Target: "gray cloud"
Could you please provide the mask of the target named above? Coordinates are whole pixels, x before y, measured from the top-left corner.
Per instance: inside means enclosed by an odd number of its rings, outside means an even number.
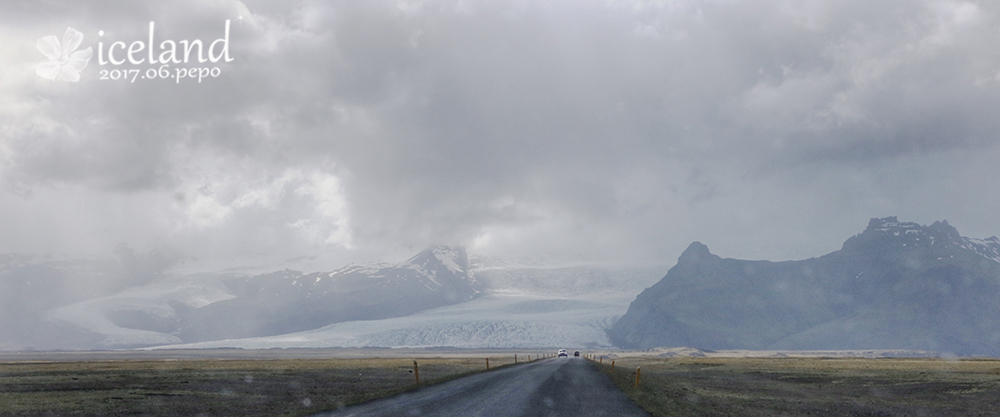
[[[0,91],[0,214],[8,232],[0,240],[0,251],[105,251],[124,243],[136,248],[162,247],[189,257],[330,255],[339,260],[418,248],[433,243],[464,243],[474,251],[547,251],[613,259],[673,259],[692,240],[701,240],[724,256],[784,259],[823,254],[863,228],[869,217],[889,215],[926,223],[945,218],[971,236],[997,234],[1000,224],[992,213],[998,194],[976,181],[995,161],[1000,62],[996,47],[997,6],[988,2],[935,1],[885,2],[831,0],[797,5],[774,1],[698,2],[324,2],[181,2],[168,7],[152,2],[9,2],[0,7]],[[84,47],[117,40],[141,40],[153,20],[161,39],[218,39],[225,19],[231,19],[231,63],[220,64],[222,76],[201,82],[97,80],[102,67],[92,60],[79,83],[57,83],[34,76],[31,65],[44,59],[33,42],[72,26],[85,34]]]

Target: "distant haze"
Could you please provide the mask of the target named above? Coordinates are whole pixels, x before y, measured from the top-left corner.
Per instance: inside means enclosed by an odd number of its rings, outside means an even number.
[[[302,257],[316,260],[315,270],[338,268],[353,260],[402,259],[434,244],[464,245],[471,254],[540,253],[610,262],[673,262],[691,241],[701,241],[722,257],[777,260],[809,258],[831,252],[874,217],[893,215],[923,224],[945,219],[972,238],[1000,234],[1000,191],[993,178],[1000,155],[1000,3],[989,1],[912,0],[563,1],[183,1],[24,1],[0,3],[0,253],[95,255],[124,253],[159,262],[189,259],[233,264],[275,262]],[[231,22],[228,47],[232,62],[173,64],[170,68],[219,67],[218,76],[198,80],[102,80],[100,71],[159,68],[149,64],[100,65],[97,54],[119,41],[118,60],[134,42],[146,42],[154,21],[156,41],[202,40],[206,46],[223,37],[226,19]],[[51,35],[61,39],[69,26],[84,35],[78,49],[95,53],[75,83],[36,76],[35,65],[46,61],[37,41]]]

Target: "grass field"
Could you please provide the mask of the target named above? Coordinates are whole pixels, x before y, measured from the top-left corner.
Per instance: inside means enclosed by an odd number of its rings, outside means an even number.
[[[233,359],[84,361],[78,362],[0,362],[0,416],[48,416],[52,415],[109,416],[291,416],[306,415],[404,391],[414,387],[413,360],[395,358],[371,359],[275,359],[261,360]],[[419,358],[420,383],[433,383],[485,369],[485,358]],[[513,357],[493,357],[491,367],[513,363]]]
[[[600,366],[628,396],[655,416],[1000,416],[1000,360],[981,360],[814,358],[651,358],[633,357],[616,359],[613,373],[608,359]],[[636,367],[641,369],[639,387],[635,387]]]
[[[409,358],[286,358],[256,359],[233,357],[225,359],[135,359],[60,361],[0,361],[0,416],[235,416],[301,416],[414,389],[413,359]],[[1000,415],[1000,360],[981,360],[814,358],[691,358],[619,357],[613,373],[608,359],[598,366],[630,397],[655,416],[991,416]],[[458,353],[453,357],[417,357],[422,384],[438,382],[485,369],[485,357]],[[506,353],[489,357],[493,368],[513,363],[513,356]],[[634,387],[636,367],[641,367],[640,387]],[[306,356],[309,352],[278,352]]]

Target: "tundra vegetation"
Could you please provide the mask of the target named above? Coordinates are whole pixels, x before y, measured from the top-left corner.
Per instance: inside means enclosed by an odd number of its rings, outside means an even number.
[[[669,358],[635,357],[616,358],[613,372],[608,358],[598,365],[626,394],[654,416],[823,416],[861,415],[866,416],[963,416],[1000,414],[1000,407],[996,400],[1000,394],[1000,360],[990,359],[947,360],[924,358],[701,358],[679,357]],[[634,382],[638,367],[640,378],[638,388]]]
[[[393,358],[283,359],[187,359],[0,362],[0,416],[37,416],[60,415],[95,416],[231,416],[304,416],[415,389],[412,358]],[[1000,409],[995,400],[1000,394],[1000,360],[992,359],[836,358],[616,357],[613,372],[608,357],[593,363],[632,399],[654,416],[878,415],[883,416],[926,415],[944,416],[997,415]],[[422,386],[485,370],[485,357],[458,355],[463,357],[417,358]],[[489,355],[491,370],[514,363],[513,355]],[[639,386],[635,386],[636,367],[641,368]],[[518,362],[528,359],[523,353]]]
[[[293,416],[308,415],[406,391],[415,387],[412,359],[394,358],[366,359],[266,359],[126,360],[65,362],[0,362],[0,416],[39,416],[62,415],[97,416]],[[421,384],[432,384],[485,369],[485,358],[418,358]],[[513,363],[513,357],[492,357],[491,368]]]

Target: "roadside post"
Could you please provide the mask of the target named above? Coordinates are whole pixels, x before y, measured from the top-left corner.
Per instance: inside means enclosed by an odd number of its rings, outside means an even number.
[[[635,388],[638,388],[640,381],[640,377],[641,367],[637,367],[636,371]]]
[[[489,362],[489,358],[486,358],[486,369],[489,370],[490,368]]]
[[[413,361],[414,369],[415,381],[416,385],[419,385],[420,383],[419,371],[418,364],[416,360]]]

